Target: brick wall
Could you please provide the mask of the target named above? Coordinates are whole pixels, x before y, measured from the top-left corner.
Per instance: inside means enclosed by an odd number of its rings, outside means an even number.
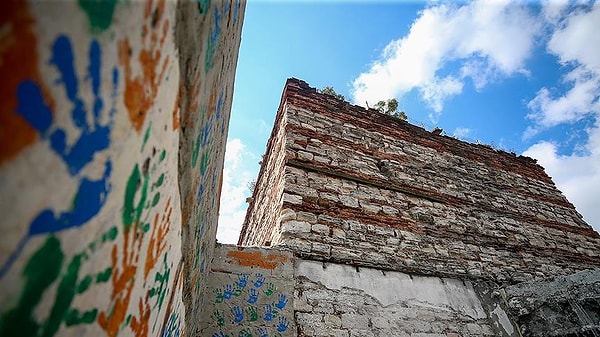
[[[248,226],[243,226],[239,244],[250,245],[263,245],[268,246],[274,241],[278,241],[282,199],[284,183],[286,131],[285,127],[287,118],[287,114],[278,114],[275,125],[267,145],[266,153],[263,157],[258,181],[257,180],[253,196],[249,201],[249,206],[253,211],[246,214],[245,222]]]
[[[269,236],[272,244],[282,244],[309,258],[425,274],[487,278],[509,283],[571,273],[578,270],[600,266],[600,237],[580,216],[534,160],[432,133],[399,120],[320,94],[300,80],[289,80],[285,89],[275,128],[285,130],[285,181],[280,204],[266,209],[279,210],[279,223],[264,226],[252,218],[257,206],[251,204],[240,240],[241,244],[266,244],[255,238]],[[272,143],[266,157],[281,158],[282,154]],[[261,170],[257,186],[265,177]],[[256,196],[264,193],[259,186]]]

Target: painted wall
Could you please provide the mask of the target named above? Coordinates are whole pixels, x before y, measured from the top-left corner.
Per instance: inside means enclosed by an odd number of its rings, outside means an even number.
[[[245,3],[204,1],[179,3],[166,0],[83,2],[7,2],[0,14],[0,96],[0,208],[3,234],[0,240],[0,336],[169,336],[194,335],[200,318],[193,315],[201,306],[216,227],[222,166]]]
[[[274,249],[248,248],[242,248],[230,245],[217,245],[214,260],[211,265],[212,272],[209,279],[208,298],[203,315],[204,319],[200,335],[216,337],[268,337],[297,336],[293,313],[294,307],[293,297],[294,291],[294,260],[293,253]]]

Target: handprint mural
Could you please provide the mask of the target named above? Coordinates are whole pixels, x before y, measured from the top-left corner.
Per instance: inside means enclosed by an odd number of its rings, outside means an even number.
[[[209,319],[204,322],[202,333],[213,336],[228,336],[237,337],[242,336],[265,337],[292,336],[294,332],[290,328],[293,324],[293,306],[289,304],[293,291],[293,273],[290,264],[284,263],[292,257],[283,252],[269,251],[271,255],[264,255],[259,251],[248,248],[240,250],[231,246],[224,246],[218,245],[215,250],[217,265],[213,266],[213,272],[208,282],[214,288],[211,292],[210,305],[211,315]],[[223,260],[218,258],[224,256],[230,256],[229,252],[235,252],[235,258]]]
[[[203,306],[197,299],[204,297],[216,224],[221,172],[228,126],[244,3],[204,2],[207,15],[187,10],[195,5],[184,1],[146,0],[137,2],[112,0],[52,2],[26,0],[7,2],[0,13],[0,149],[0,211],[3,215],[0,254],[0,336],[181,336],[198,323],[185,314],[186,308],[197,311]],[[240,275],[218,294],[220,302],[246,301],[254,280],[249,273]],[[214,319],[222,325],[259,319],[260,312],[241,305],[214,313]],[[187,236],[200,244],[193,251],[193,265],[184,265],[180,247]],[[188,182],[195,189],[189,194],[180,190],[181,171],[194,170]],[[183,222],[184,204],[194,208]],[[178,159],[196,157],[194,165]],[[211,41],[210,55],[206,55],[206,41]],[[213,68],[204,69],[208,58]],[[185,121],[179,110],[185,111]]]

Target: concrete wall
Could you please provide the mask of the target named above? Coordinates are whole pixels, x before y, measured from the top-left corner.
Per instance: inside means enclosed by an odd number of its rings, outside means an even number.
[[[418,337],[499,336],[518,336],[517,332],[508,319],[501,321],[490,318],[471,282],[456,279],[416,276],[397,272],[304,260],[298,260],[295,273],[297,279],[294,302],[296,322],[300,336],[411,336]]]
[[[147,0],[142,2],[6,2],[1,13],[0,86],[0,208],[3,233],[0,239],[0,336],[169,336],[194,335],[201,317],[194,315],[201,306],[216,229],[221,172],[244,9],[243,2],[180,2]]]
[[[292,253],[274,249],[244,248],[228,245],[216,245],[214,261],[211,265],[212,272],[209,279],[208,298],[203,315],[204,319],[201,330],[200,335],[219,337],[232,336],[251,337],[296,336],[296,329],[293,312],[294,274],[294,258]]]
[[[270,244],[282,244],[309,258],[425,274],[492,279],[499,282],[512,283],[571,273],[583,269],[600,267],[600,235],[584,222],[574,208],[556,188],[543,169],[531,159],[435,134],[392,117],[351,105],[327,95],[317,93],[303,81],[288,80],[282,100],[278,120],[286,123],[275,128],[285,129],[285,179],[283,193],[268,209],[275,210],[281,208],[280,223],[267,227],[251,218],[257,204],[251,204],[240,242],[244,244],[261,244],[256,233],[278,228],[280,232],[269,236],[277,239]],[[278,157],[281,153],[271,152],[267,156]],[[264,175],[260,175],[256,186],[260,186]],[[264,193],[258,187],[255,193]]]
[[[502,298],[486,296],[482,291],[492,291],[487,285],[475,285],[469,281],[454,279],[411,275],[403,273],[299,259],[291,252],[273,248],[243,247],[217,244],[212,262],[206,301],[199,335],[216,337],[235,336],[308,336],[382,336],[446,337],[471,336],[518,336],[517,330],[506,313]]]

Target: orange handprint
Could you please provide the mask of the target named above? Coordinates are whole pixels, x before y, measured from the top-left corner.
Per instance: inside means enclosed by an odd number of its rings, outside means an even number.
[[[131,328],[134,333],[135,337],[144,337],[148,336],[149,326],[148,322],[150,318],[151,310],[150,305],[146,300],[145,304],[140,298],[138,303],[139,313],[139,319],[134,316],[131,321]]]
[[[168,234],[170,222],[170,217],[172,212],[172,208],[170,205],[171,198],[168,198],[162,217],[160,227],[159,224],[160,213],[156,213],[153,225],[145,262],[144,276],[144,280],[146,280],[151,270],[156,264],[159,258],[165,250],[167,245],[166,236]]]
[[[106,332],[108,336],[113,337],[118,334],[120,326],[125,320],[131,297],[135,279],[141,247],[144,236],[139,230],[140,220],[146,199],[149,179],[147,172],[142,175],[137,164],[136,164],[128,180],[125,197],[123,213],[122,215],[123,221],[124,237],[122,242],[121,257],[119,261],[119,248],[117,243],[113,246],[111,254],[112,271],[111,280],[113,288],[112,295],[112,307],[98,316],[98,323]],[[139,200],[136,205],[134,201],[139,191]]]
[[[170,56],[163,57],[162,52],[169,29],[169,20],[165,18],[165,0],[159,0],[154,7],[154,0],[148,0],[145,6],[144,14],[145,22],[142,28],[142,48],[139,52],[138,57],[139,65],[143,73],[133,77],[131,62],[132,50],[129,39],[124,39],[119,42],[119,62],[124,66],[125,78],[125,87],[124,102],[129,114],[130,120],[135,130],[139,133],[143,126],[147,114],[157,94],[159,86],[163,78]]]

